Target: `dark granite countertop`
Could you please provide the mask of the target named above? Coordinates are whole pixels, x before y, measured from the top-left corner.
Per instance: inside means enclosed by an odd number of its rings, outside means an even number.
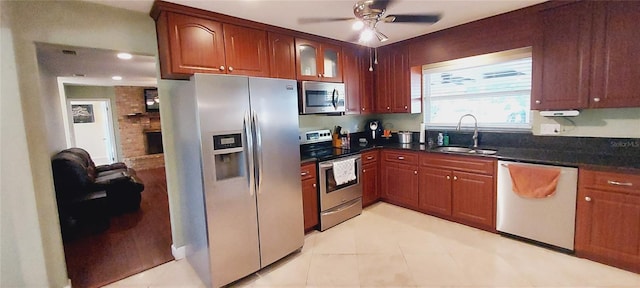
[[[483,146],[478,148],[496,150],[498,153],[491,155],[484,155],[437,151],[435,147],[428,147],[427,145],[414,142],[410,144],[402,144],[391,141],[382,141],[377,143],[370,143],[366,145],[352,145],[348,150],[349,154],[360,153],[369,150],[383,148],[417,151],[432,153],[442,153],[454,155],[462,155],[470,157],[483,157],[501,160],[542,164],[562,166],[604,168],[616,170],[635,170],[640,169],[640,158],[636,155],[614,155],[567,151],[545,149]],[[318,159],[311,157],[306,157],[302,154],[303,162],[314,161]]]

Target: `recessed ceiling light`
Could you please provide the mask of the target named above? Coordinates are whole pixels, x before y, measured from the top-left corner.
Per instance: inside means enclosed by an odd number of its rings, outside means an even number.
[[[112,79],[118,81],[122,80],[122,77],[120,76],[113,76]]]
[[[118,53],[117,56],[119,59],[127,60],[132,58],[132,55],[128,53],[124,53],[124,52],[122,53]]]

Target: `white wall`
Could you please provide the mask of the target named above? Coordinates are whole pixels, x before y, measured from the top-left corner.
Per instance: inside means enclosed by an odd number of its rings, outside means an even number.
[[[80,1],[0,1],[2,39],[1,43],[2,63],[2,103],[2,143],[1,173],[2,201],[2,246],[0,287],[62,287],[68,284],[50,166],[50,158],[57,150],[65,147],[58,92],[52,91],[47,71],[39,71],[36,55],[35,42],[39,42],[126,51],[138,54],[157,55],[157,48],[154,22],[147,14],[128,11]]]
[[[111,111],[111,116],[113,120],[113,129],[116,145],[117,159],[123,159],[122,150],[122,145],[120,139],[118,116],[116,101],[115,88],[112,86],[84,86],[65,84],[64,86],[65,94],[67,99],[86,99],[101,98],[110,100]]]

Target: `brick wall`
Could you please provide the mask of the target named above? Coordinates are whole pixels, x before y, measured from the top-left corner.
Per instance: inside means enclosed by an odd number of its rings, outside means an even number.
[[[145,87],[123,86],[116,86],[115,89],[119,128],[122,151],[125,163],[130,167],[136,169],[146,169],[164,167],[164,159],[162,154],[146,155],[146,137],[144,132],[147,130],[161,130],[160,120],[160,116],[158,112],[146,112],[143,94]]]

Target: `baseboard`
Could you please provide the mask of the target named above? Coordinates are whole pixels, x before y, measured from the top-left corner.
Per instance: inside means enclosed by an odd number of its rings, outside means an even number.
[[[172,254],[175,260],[179,260],[185,258],[185,246],[183,246],[177,247],[172,244],[171,246],[172,252]]]

